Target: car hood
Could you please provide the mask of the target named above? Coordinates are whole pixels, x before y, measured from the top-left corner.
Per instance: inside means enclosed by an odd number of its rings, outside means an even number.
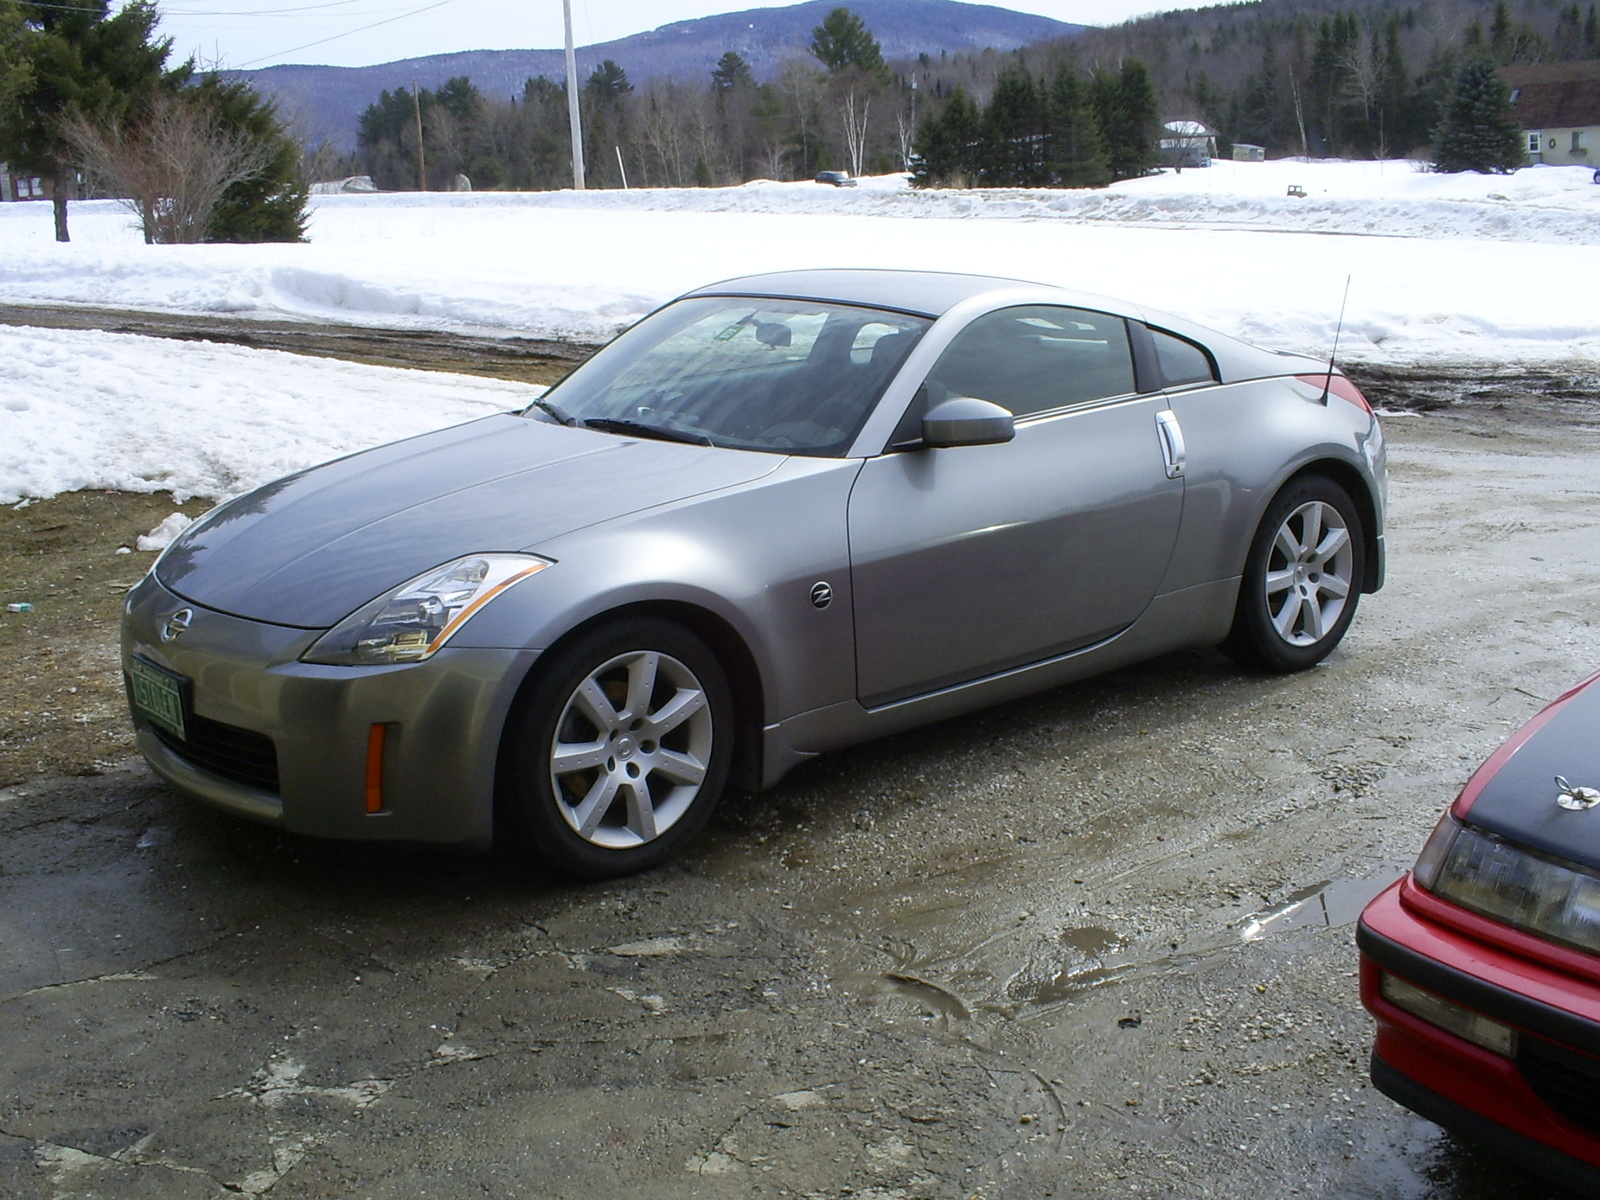
[[[531,550],[554,537],[637,511],[745,483],[772,472],[782,456],[622,437],[503,414],[366,451],[280,479],[222,505],[186,531],[161,558],[155,571],[163,586],[197,604],[246,618],[305,628],[328,628],[377,596],[440,563],[474,552]]]
[[[1520,742],[1461,815],[1472,824],[1537,850],[1600,869],[1600,805],[1588,810],[1568,810],[1557,804],[1559,774],[1572,785],[1600,789],[1600,684],[1594,679],[1554,704],[1516,735]]]

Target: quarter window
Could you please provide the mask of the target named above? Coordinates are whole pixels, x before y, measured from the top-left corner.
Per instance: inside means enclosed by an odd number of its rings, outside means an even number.
[[[1217,376],[1210,356],[1195,343],[1163,331],[1151,329],[1158,364],[1166,388],[1216,382]]]
[[[927,402],[930,406],[957,395],[989,400],[1020,416],[1131,393],[1135,390],[1131,350],[1125,320],[1108,314],[1055,306],[1026,306],[1000,310],[978,318],[961,331],[943,353],[927,379]]]

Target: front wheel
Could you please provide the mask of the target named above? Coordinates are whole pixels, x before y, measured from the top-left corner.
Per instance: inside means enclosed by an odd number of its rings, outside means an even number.
[[[535,667],[541,676],[512,718],[502,758],[500,800],[510,821],[547,863],[567,874],[595,880],[640,871],[672,855],[704,826],[722,791],[732,753],[732,696],[723,670],[707,646],[684,628],[661,620],[636,620],[592,630]]]
[[[1286,486],[1269,507],[1247,556],[1234,622],[1223,650],[1242,663],[1275,672],[1302,671],[1323,660],[1342,639],[1356,611],[1364,569],[1364,538],[1359,511],[1345,489],[1323,476],[1309,476]]]

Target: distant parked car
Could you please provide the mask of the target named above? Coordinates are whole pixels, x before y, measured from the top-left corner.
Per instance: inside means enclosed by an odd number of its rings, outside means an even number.
[[[602,877],[644,868],[674,852],[704,824],[726,781],[760,789],[815,755],[1188,646],[1225,645],[1237,658],[1275,672],[1311,668],[1339,644],[1362,594],[1382,585],[1386,470],[1382,431],[1361,392],[1323,361],[1265,350],[1129,303],[1015,280],[912,271],[818,270],[733,279],[688,293],[632,327],[523,412],[496,415],[303,470],[222,505],[187,529],[127,597],[122,644],[140,750],[166,780],[219,807],[299,833],[485,846],[497,831],[520,830],[547,861],[570,873]]]
[[[858,181],[846,172],[842,171],[829,170],[820,172],[815,178],[815,182],[840,187],[858,187]]]
[[[1477,770],[1428,840],[1412,871],[1369,904],[1358,925],[1362,1001],[1379,1022],[1371,1065],[1373,1083],[1393,1100],[1447,1128],[1490,1145],[1534,1171],[1585,1196],[1600,1196],[1600,674],[1559,698],[1521,729]]]

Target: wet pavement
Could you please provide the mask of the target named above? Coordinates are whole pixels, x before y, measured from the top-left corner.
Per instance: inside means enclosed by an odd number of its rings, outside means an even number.
[[[511,857],[465,859],[405,848],[332,845],[284,837],[194,807],[131,763],[94,778],[34,781],[0,793],[0,1196],[547,1197],[1342,1197],[1468,1200],[1553,1194],[1390,1104],[1365,1079],[1372,1026],[1357,1003],[1353,921],[1364,901],[1402,870],[1472,767],[1536,709],[1600,663],[1600,425],[1593,400],[1512,397],[1391,421],[1391,582],[1363,604],[1344,647],[1324,666],[1294,678],[1250,676],[1210,651],[1180,654],[980,714],[822,758],[765,795],[733,797],[684,859],[642,877],[591,887],[544,879]]]

